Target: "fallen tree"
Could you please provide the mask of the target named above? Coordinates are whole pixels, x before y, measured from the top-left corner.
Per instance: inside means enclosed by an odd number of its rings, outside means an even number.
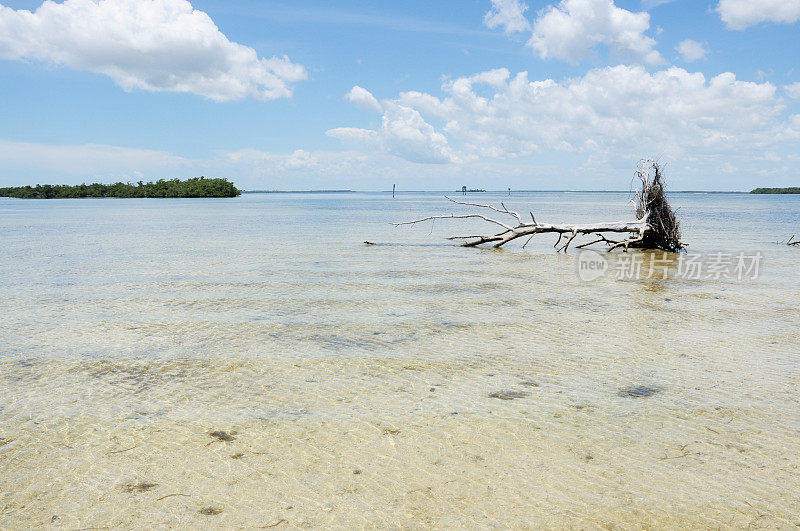
[[[502,202],[499,208],[490,205],[460,201],[447,197],[452,203],[486,209],[509,216],[513,221],[504,222],[479,213],[437,215],[406,222],[392,223],[397,226],[414,224],[437,219],[459,219],[478,218],[502,228],[498,233],[487,235],[453,236],[449,240],[464,240],[463,247],[474,247],[489,243],[498,248],[516,239],[528,237],[523,247],[537,234],[550,233],[558,234],[558,239],[554,246],[558,252],[567,251],[573,240],[580,235],[594,236],[594,240],[575,247],[580,248],[602,243],[607,245],[608,252],[619,248],[626,252],[629,248],[658,249],[671,252],[682,251],[685,246],[680,240],[680,227],[674,211],[667,201],[661,168],[656,162],[642,160],[635,174],[641,183],[634,202],[636,220],[630,221],[570,225],[539,223],[530,211],[530,221],[525,221],[519,213],[508,209]],[[621,237],[612,238],[611,235],[625,235]]]
[[[795,246],[800,245],[800,240],[795,240],[796,235],[792,235],[788,241],[785,243],[789,246]]]

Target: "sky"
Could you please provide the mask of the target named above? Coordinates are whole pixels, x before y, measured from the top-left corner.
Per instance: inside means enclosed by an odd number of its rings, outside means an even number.
[[[532,190],[628,190],[638,161],[644,157],[661,162],[672,190],[744,191],[759,186],[800,186],[800,0],[454,0],[448,1],[186,0],[0,0],[0,186],[151,180],[162,178],[225,177],[247,190],[357,189],[446,190],[469,188]]]

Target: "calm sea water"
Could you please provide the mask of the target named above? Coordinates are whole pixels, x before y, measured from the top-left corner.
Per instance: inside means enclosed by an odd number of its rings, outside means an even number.
[[[800,526],[800,250],[775,243],[800,231],[800,196],[754,196],[738,194],[674,194],[690,252],[708,260],[717,252],[762,256],[757,279],[681,278],[677,256],[666,256],[670,275],[622,281],[613,272],[589,283],[576,274],[576,254],[555,254],[552,235],[537,236],[525,249],[464,249],[446,240],[447,236],[487,232],[480,222],[446,220],[395,228],[389,222],[463,210],[435,193],[357,194],[255,194],[223,200],[0,200],[0,527],[211,526],[512,526],[762,526]],[[487,193],[470,199],[505,204],[549,223],[631,219],[627,193]]]

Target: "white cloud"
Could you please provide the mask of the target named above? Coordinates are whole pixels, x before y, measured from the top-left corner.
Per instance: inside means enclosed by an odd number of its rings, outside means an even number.
[[[716,9],[723,21],[729,29],[742,30],[762,22],[793,23],[800,20],[800,0],[720,0]]]
[[[401,105],[389,104],[383,117],[381,131],[381,137],[388,152],[413,162],[431,162],[436,163],[455,162],[456,158],[453,154],[444,135],[436,131],[431,125],[426,122],[418,111],[412,108]]]
[[[327,131],[327,135],[339,139],[352,146],[369,150],[380,150],[411,162],[424,163],[441,163],[458,162],[459,160],[450,147],[446,137],[424,120],[419,111],[405,105],[389,102],[385,106],[381,127],[378,131],[353,128],[338,128]]]
[[[800,82],[796,82],[792,84],[783,87],[785,93],[791,98],[796,99],[800,99]]]
[[[692,62],[704,59],[708,53],[708,50],[704,44],[690,39],[688,39],[679,43],[676,49],[682,57],[685,62]]]
[[[740,81],[730,72],[708,79],[701,73],[691,73],[676,67],[652,73],[639,66],[616,66],[589,71],[584,77],[558,82],[551,79],[530,82],[525,71],[512,77],[508,70],[500,69],[446,82],[442,87],[447,96],[442,98],[419,92],[405,92],[388,104],[381,131],[354,129],[331,130],[330,135],[358,140],[410,160],[435,159],[442,162],[521,157],[543,152],[608,153],[635,159],[646,154],[667,153],[676,156],[721,155],[739,157],[760,153],[796,136],[800,130],[794,117],[784,118],[785,107],[772,84]],[[414,134],[389,135],[387,123],[411,130]],[[438,133],[425,122],[423,115],[437,119],[445,124]]]
[[[186,0],[67,0],[61,4],[46,0],[35,12],[13,9],[0,5],[0,58],[14,60],[35,60],[108,75],[117,85],[128,91],[137,89],[198,94],[217,101],[235,100],[250,97],[267,100],[292,96],[291,83],[306,79],[307,75],[303,67],[293,63],[286,57],[259,58],[254,49],[228,40],[205,12],[194,10]]]
[[[367,111],[382,112],[383,108],[376,98],[370,92],[363,88],[355,85],[346,95],[345,98]]]
[[[625,58],[630,58],[651,65],[657,65],[664,62],[659,52],[654,49],[656,41],[644,34],[649,28],[650,17],[647,12],[636,13],[617,7],[612,0],[563,0],[556,6],[551,6],[541,11],[534,24],[532,36],[528,43],[539,55],[542,59],[555,58],[575,63],[586,57],[600,44],[606,45],[611,51]]]
[[[525,19],[524,14],[528,7],[526,4],[517,0],[492,0],[492,8],[484,17],[484,24],[491,29],[501,28],[507,33],[527,31],[531,29],[529,22]]]

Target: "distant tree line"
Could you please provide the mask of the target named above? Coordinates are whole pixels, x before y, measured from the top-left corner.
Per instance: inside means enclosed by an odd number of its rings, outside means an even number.
[[[83,198],[214,198],[239,196],[242,192],[226,179],[198,177],[188,179],[184,181],[178,179],[166,180],[161,179],[157,181],[145,183],[141,181],[135,184],[118,182],[113,184],[103,184],[97,183],[72,186],[68,185],[43,185],[0,188],[0,197],[10,197],[26,199]]]
[[[753,194],[800,194],[800,187],[790,187],[786,188],[756,188],[749,193]]]

